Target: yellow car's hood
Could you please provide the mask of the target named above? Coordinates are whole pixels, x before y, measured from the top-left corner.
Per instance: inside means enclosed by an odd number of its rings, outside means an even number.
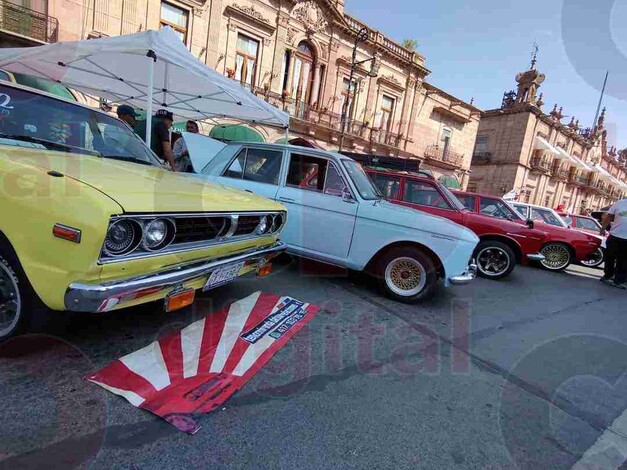
[[[47,170],[53,170],[97,189],[117,202],[126,212],[133,213],[202,212],[221,212],[286,210],[280,204],[262,197],[243,191],[229,188],[220,184],[208,182],[188,174],[179,174],[154,167],[93,156],[70,154],[60,152],[4,146],[0,145],[0,158],[13,160],[21,166],[26,165]]]

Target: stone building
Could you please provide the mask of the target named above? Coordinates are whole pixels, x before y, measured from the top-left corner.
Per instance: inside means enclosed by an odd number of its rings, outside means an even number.
[[[432,170],[437,177],[455,178],[462,186],[466,185],[481,110],[424,81],[430,73],[421,54],[406,48],[346,13],[342,0],[50,0],[10,0],[19,4],[46,3],[46,13],[58,23],[53,40],[64,41],[132,33],[170,25],[198,59],[238,82],[261,98],[291,113],[289,141],[296,144],[343,151],[414,157],[424,161],[423,168]],[[244,126],[238,123],[225,123],[214,128],[203,126],[213,136],[225,138],[232,136],[275,142],[285,140],[285,132],[279,129]],[[361,30],[363,35],[356,51],[356,62],[365,62],[356,67],[350,84],[353,47]]]
[[[561,204],[577,212],[586,208],[597,209],[627,194],[627,153],[619,154],[607,145],[607,132],[604,126],[605,108],[601,114],[595,127],[582,129],[574,116],[567,125],[561,121],[565,118],[562,108],[555,105],[550,113],[543,112],[543,95],[536,92],[546,77],[535,68],[535,57],[530,69],[516,76],[517,90],[505,93],[501,107],[483,112],[478,132],[472,163],[469,190],[492,194],[501,195],[515,189],[519,200],[550,207],[556,207]]]

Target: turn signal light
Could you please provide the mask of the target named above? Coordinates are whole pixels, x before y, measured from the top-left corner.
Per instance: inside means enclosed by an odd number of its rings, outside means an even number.
[[[170,312],[175,311],[181,309],[190,305],[194,302],[195,293],[195,289],[189,289],[187,290],[181,291],[171,294],[166,298],[165,305],[165,311]]]
[[[67,240],[76,243],[80,243],[81,239],[81,230],[70,227],[58,223],[53,226],[52,232],[55,237]]]
[[[272,265],[273,264],[269,263],[258,268],[257,273],[258,277],[265,277],[271,274],[272,272]]]

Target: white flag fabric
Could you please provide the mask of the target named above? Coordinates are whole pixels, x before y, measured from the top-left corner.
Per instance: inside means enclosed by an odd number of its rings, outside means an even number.
[[[517,199],[517,191],[514,189],[513,189],[501,197],[503,198],[502,199],[506,201],[513,201]]]

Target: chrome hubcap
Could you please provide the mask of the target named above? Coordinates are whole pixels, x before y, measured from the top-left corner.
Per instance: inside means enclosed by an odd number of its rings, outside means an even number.
[[[0,338],[9,334],[15,327],[20,318],[21,308],[21,301],[17,284],[14,279],[7,266],[0,262]]]
[[[387,265],[385,272],[385,280],[388,287],[396,294],[402,296],[412,296],[417,294],[425,288],[426,280],[426,272],[422,264],[412,258],[406,257],[402,257],[394,260]]]
[[[599,247],[588,259],[581,261],[581,264],[591,267],[595,267],[602,263],[604,257],[603,252]]]
[[[541,250],[541,254],[545,256],[545,259],[541,262],[544,267],[551,269],[561,269],[568,265],[570,258],[570,254],[567,248],[563,246],[559,245],[547,245]]]
[[[486,247],[478,253],[477,258],[478,266],[481,272],[487,276],[496,276],[501,274],[506,271],[509,266],[511,261],[509,256],[505,251],[495,247]]]

